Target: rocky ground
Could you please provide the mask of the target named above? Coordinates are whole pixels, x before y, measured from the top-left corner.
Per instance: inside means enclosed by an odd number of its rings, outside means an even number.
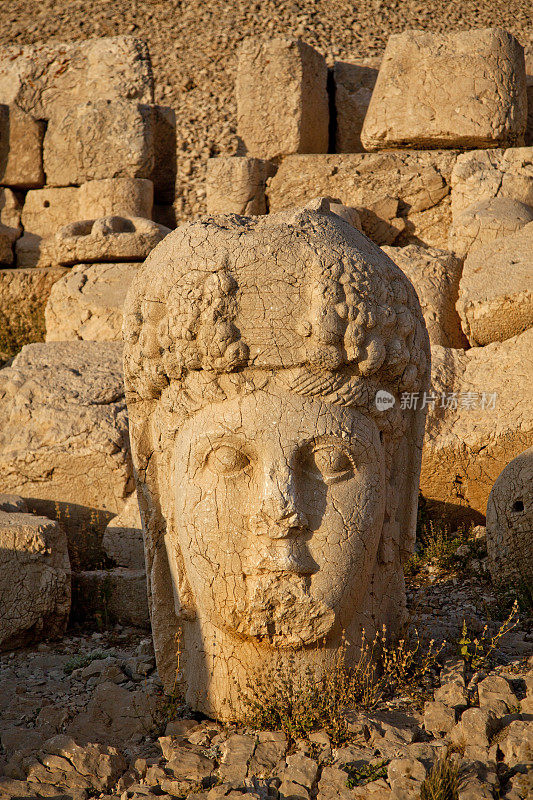
[[[212,155],[235,152],[237,146],[234,89],[237,43],[253,33],[269,36],[286,34],[299,36],[325,55],[330,65],[336,60],[352,61],[382,53],[389,35],[410,28],[442,31],[499,25],[517,36],[523,45],[531,38],[531,5],[529,0],[508,0],[504,3],[491,0],[408,0],[361,0],[355,3],[344,0],[295,0],[285,3],[274,0],[247,3],[234,0],[121,0],[111,3],[106,0],[75,0],[59,3],[54,0],[3,0],[0,44],[29,44],[50,40],[60,41],[121,34],[135,35],[148,41],[154,68],[157,102],[172,106],[177,112],[178,167],[177,216],[183,218],[204,210],[205,192],[204,188],[205,160]]]
[[[347,711],[348,729],[340,742],[325,730],[315,730],[306,738],[241,726],[223,726],[190,713],[177,698],[165,697],[156,672],[151,643],[145,630],[118,626],[103,631],[71,630],[63,640],[0,655],[0,798],[60,796],[83,800],[90,797],[152,798],[206,797],[210,800],[252,793],[260,800],[281,797],[356,800],[360,798],[417,798],[433,764],[449,750],[460,777],[459,800],[499,797],[516,800],[526,799],[532,786],[533,725],[533,631],[526,613],[520,612],[518,623],[500,639],[497,635],[508,612],[499,604],[486,577],[483,543],[473,539],[460,550],[451,569],[444,569],[439,557],[417,565],[415,574],[409,578],[409,604],[412,630],[418,629],[424,654],[430,637],[447,643],[423,681],[379,702],[371,711]],[[478,638],[478,660],[472,660]],[[495,634],[495,649],[488,653]]]

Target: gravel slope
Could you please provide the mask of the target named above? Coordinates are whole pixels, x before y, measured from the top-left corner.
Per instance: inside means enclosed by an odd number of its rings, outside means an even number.
[[[211,155],[235,151],[235,103],[233,95],[236,44],[245,36],[253,34],[275,35],[284,34],[298,35],[325,54],[330,64],[336,59],[351,59],[379,55],[391,33],[414,27],[437,31],[499,25],[516,35],[524,45],[530,40],[533,22],[531,0],[351,0],[302,0],[250,2],[235,0],[72,0],[0,0],[0,44],[15,43],[26,44],[53,39],[60,41],[121,34],[140,36],[148,41],[154,66],[157,101],[175,107],[178,117],[178,217],[203,210],[203,179],[205,159]]]

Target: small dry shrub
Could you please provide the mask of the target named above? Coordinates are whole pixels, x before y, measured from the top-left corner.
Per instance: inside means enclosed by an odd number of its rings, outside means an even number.
[[[364,636],[358,658],[354,663],[347,663],[348,642],[344,640],[323,675],[310,668],[302,675],[296,667],[294,654],[267,671],[259,671],[250,677],[247,684],[247,694],[242,698],[246,709],[245,723],[256,729],[282,729],[291,740],[306,736],[314,729],[325,729],[335,745],[347,739],[346,711],[360,709],[373,710],[380,702],[397,694],[419,695],[444,644],[436,648],[433,640],[423,649],[417,634],[412,642],[402,639],[395,645],[388,645],[385,627],[370,643]]]
[[[436,761],[421,786],[420,800],[457,800],[461,782],[460,769],[458,763],[452,759],[448,752],[444,757]]]

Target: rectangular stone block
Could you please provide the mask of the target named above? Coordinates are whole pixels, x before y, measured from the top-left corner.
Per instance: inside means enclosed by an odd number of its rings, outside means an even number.
[[[127,415],[124,395],[121,344],[112,342],[52,342],[26,345],[9,366],[0,371],[0,492],[19,494],[24,497],[78,505],[117,513],[133,489]]]
[[[51,266],[54,260],[47,257],[44,241],[48,237],[54,236],[59,228],[79,218],[79,189],[75,187],[66,187],[62,188],[48,188],[29,191],[26,196],[22,212],[21,219],[25,234],[16,243],[17,267]]]
[[[523,48],[513,36],[498,27],[440,34],[419,30],[408,30],[389,38],[361,135],[363,146],[368,150],[403,147],[488,147],[500,145],[514,146],[522,144],[526,126],[527,110],[525,69]]]
[[[525,132],[524,144],[527,146],[533,145],[533,42],[524,47],[526,79],[527,103],[528,114],[527,115],[526,134]]]
[[[240,47],[236,83],[237,111],[237,131],[242,140],[247,155],[267,159],[295,153],[326,153],[328,149],[329,108],[327,90],[327,69],[325,60],[321,54],[298,39],[287,39],[277,38],[267,41],[251,38],[244,41]]]
[[[90,39],[82,42],[42,44],[27,46],[12,45],[0,48],[0,102],[8,104],[15,103],[20,108],[38,119],[49,119],[57,111],[61,112],[67,106],[91,101],[128,99],[133,102],[152,103],[154,90],[152,70],[147,44],[140,39],[126,36],[118,36]]]
[[[174,201],[176,180],[177,162],[176,133],[176,114],[173,108],[157,105],[152,107],[152,120],[154,151],[154,163],[152,172],[150,177],[153,183],[156,201],[161,204],[170,204]]]
[[[44,122],[35,119],[14,105],[9,106],[1,104],[0,109],[0,184],[20,189],[38,188],[44,185],[44,176],[42,158],[42,145],[45,128]]]
[[[144,178],[108,178],[100,180],[90,181],[81,185],[78,192],[79,214],[79,219],[93,219],[113,215],[152,218],[154,189],[152,181]]]
[[[207,163],[206,188],[207,212],[211,214],[227,214],[232,213],[244,215],[260,215],[266,213],[265,187],[267,179],[275,174],[276,168],[271,162],[261,159],[245,157],[219,157],[209,159]]]
[[[14,356],[25,344],[43,340],[45,332],[45,309],[53,284],[61,278],[67,270],[63,267],[53,269],[0,269],[0,360]]]
[[[360,213],[364,232],[378,244],[422,244],[446,248],[448,231],[451,221],[449,192],[452,168],[457,157],[457,151],[389,151],[381,153],[345,154],[341,155],[295,155],[283,159],[275,176],[269,180],[266,192],[269,210],[273,212],[306,203],[320,195],[335,198],[347,207],[355,207]]]
[[[150,178],[154,167],[153,115],[151,107],[121,100],[97,100],[74,106],[55,114],[50,120],[44,140],[44,167],[48,185],[60,187],[80,184],[88,181],[106,178]]]
[[[376,81],[381,58],[375,58],[359,63],[335,62],[333,70],[335,106],[335,153],[363,152],[364,148],[361,141],[361,131]]]

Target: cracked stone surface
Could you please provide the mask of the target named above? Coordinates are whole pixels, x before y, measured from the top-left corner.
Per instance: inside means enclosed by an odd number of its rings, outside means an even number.
[[[455,217],[449,230],[448,241],[448,249],[454,252],[458,258],[463,258],[483,247],[489,246],[497,240],[512,235],[533,221],[533,207],[513,199],[498,197],[493,199],[479,202],[469,206]]]
[[[65,631],[70,609],[70,567],[66,536],[60,525],[55,521],[27,513],[21,498],[0,494],[0,650],[8,650],[37,641],[42,637],[51,638],[60,637]]]
[[[506,198],[515,200],[533,207],[533,147],[514,147],[509,149],[476,150],[463,153],[458,156],[451,174],[451,191],[452,213],[454,218],[473,204],[497,198]]]
[[[428,337],[414,288],[389,258],[349,224],[329,211],[329,202],[320,198],[304,209],[262,217],[212,217],[180,227],[155,249],[134,279],[125,304],[125,377],[140,508],[145,531],[149,598],[159,674],[169,688],[176,682],[176,631],[183,631],[179,681],[190,705],[220,718],[232,717],[242,701],[238,692],[253,668],[295,654],[297,669],[322,668],[337,650],[343,629],[354,649],[362,627],[371,632],[384,623],[393,631],[401,621],[404,605],[402,559],[412,550],[424,411],[378,410],[375,398],[380,389],[397,398],[402,390],[426,387],[429,353]],[[327,643],[322,654],[312,646],[322,639]]]
[[[490,572],[495,585],[505,590],[511,587],[522,587],[523,591],[532,593],[533,587],[533,447],[514,458],[503,470],[496,480],[489,497],[487,508],[487,544]]]
[[[457,309],[461,318],[464,331],[471,345],[482,346],[497,341],[503,341],[522,332],[533,325],[533,221],[514,234],[506,236],[470,252],[464,263],[457,302]]]
[[[522,399],[528,397],[532,371],[533,328],[522,333],[505,341],[467,350],[448,349],[437,346],[432,346],[432,395],[435,399],[429,404],[422,460],[421,490],[425,497],[471,508],[485,515],[489,494],[499,473],[517,455],[530,445],[533,435],[532,406]]]
[[[122,375],[122,349],[119,343],[79,342],[51,342],[26,345],[9,366],[0,371],[0,416],[3,422],[0,434],[0,490],[30,498],[75,504],[117,512],[121,509],[125,497],[133,490],[128,440],[128,426]]]
[[[107,178],[150,178],[154,167],[154,132],[152,107],[125,100],[114,100],[91,100],[85,104],[59,109],[49,120],[43,144],[43,158],[47,184],[51,186],[62,186],[77,185],[89,181]]]
[[[325,59],[319,52],[299,39],[283,38],[262,39],[252,37],[243,41],[239,47],[235,91],[237,106],[237,133],[242,142],[243,154],[262,159],[271,159],[294,153],[326,153],[328,148],[329,102],[327,92],[327,67]]]
[[[389,38],[361,133],[361,140],[366,150],[374,150],[395,147],[487,147],[503,144],[510,146],[522,144],[527,122],[527,103],[524,56],[523,48],[512,35],[499,27],[439,34],[418,30],[406,30]]]
[[[15,105],[8,105],[0,104],[0,181],[2,185],[20,189],[31,189],[42,187],[45,182],[42,160],[42,146],[45,129],[45,122],[33,118]]]
[[[244,157],[220,157],[209,159],[207,164],[206,183],[206,196],[207,210],[208,214],[231,213],[246,215],[266,214],[266,207],[265,188],[267,178],[275,174],[276,168],[271,162],[263,159]]]
[[[318,194],[336,198],[346,206],[355,207],[361,215],[364,233],[379,245],[404,245],[412,243],[447,249],[448,230],[451,224],[450,197],[451,172],[458,153],[454,151],[389,151],[380,153],[363,153],[328,155],[302,155],[288,156],[281,161],[276,175],[267,182],[266,194],[270,213],[296,206],[303,205]]]
[[[88,264],[80,264],[75,266],[65,274],[53,287],[45,309],[46,331],[46,341],[88,340],[93,341],[122,341],[123,304],[129,287],[138,267],[138,263],[133,262]]]
[[[431,343],[453,348],[461,348],[466,346],[467,342],[461,328],[461,322],[455,306],[457,300],[462,269],[462,262],[449,252],[435,248],[428,248],[415,245],[409,245],[403,248],[383,246],[383,250],[402,270],[413,284],[418,295]]]

